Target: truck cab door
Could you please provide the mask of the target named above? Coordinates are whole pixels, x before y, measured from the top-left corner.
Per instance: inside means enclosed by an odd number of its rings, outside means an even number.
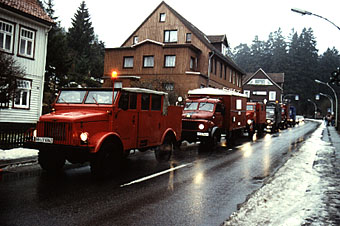
[[[115,113],[113,122],[115,131],[117,131],[121,138],[123,143],[124,149],[131,149],[136,148],[137,144],[137,131],[138,123],[137,100],[137,93],[122,92],[118,104],[118,111]]]
[[[214,114],[214,121],[215,125],[219,127],[220,129],[223,125],[225,113],[225,109],[224,105],[223,105],[219,103],[217,103],[216,106]]]

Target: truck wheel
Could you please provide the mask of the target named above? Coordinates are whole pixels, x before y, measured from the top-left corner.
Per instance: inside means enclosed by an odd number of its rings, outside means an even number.
[[[160,162],[165,161],[169,161],[171,157],[174,147],[174,140],[171,138],[172,137],[167,135],[164,140],[162,145],[161,145],[155,149],[155,154],[156,160]]]
[[[65,156],[62,154],[52,150],[39,150],[38,157],[38,161],[42,169],[43,169],[49,172],[56,172],[62,169],[65,163]]]
[[[93,155],[90,162],[92,174],[99,177],[107,177],[112,175],[113,173],[118,171],[121,167],[121,165],[123,157],[122,151],[120,147],[120,145],[115,145],[115,143],[111,142],[104,142],[101,147],[99,151]]]

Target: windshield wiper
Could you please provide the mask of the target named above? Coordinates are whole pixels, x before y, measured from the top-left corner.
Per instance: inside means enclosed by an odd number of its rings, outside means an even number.
[[[95,97],[93,95],[92,97],[93,99],[98,106],[98,103]]]

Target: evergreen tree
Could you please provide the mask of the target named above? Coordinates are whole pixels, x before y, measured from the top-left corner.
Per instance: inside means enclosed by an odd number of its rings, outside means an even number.
[[[60,26],[60,22],[56,22],[52,27],[49,33],[47,48],[47,55],[45,73],[44,98],[44,113],[49,111],[49,107],[53,102],[55,98],[55,94],[58,89],[68,84],[67,77],[67,73],[70,67],[70,60],[68,57],[68,50],[65,30]],[[54,8],[53,0],[48,0],[46,3],[47,6],[46,9],[47,14],[55,21],[59,18],[54,16]]]
[[[67,34],[68,46],[70,50],[69,55],[72,60],[72,65],[70,70],[68,74],[70,81],[69,85],[74,86],[99,86],[98,79],[102,76],[103,72],[104,49],[105,47],[103,42],[98,41],[98,39],[95,35],[90,16],[89,12],[84,1],[83,1],[77,11],[72,21],[72,26],[69,30]]]

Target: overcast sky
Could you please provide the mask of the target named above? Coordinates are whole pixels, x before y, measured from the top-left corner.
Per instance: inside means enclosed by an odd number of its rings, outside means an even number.
[[[285,37],[288,37],[293,27],[299,34],[305,26],[313,29],[320,55],[329,47],[335,46],[340,52],[340,30],[330,23],[324,20],[314,16],[304,16],[292,12],[290,8],[300,8],[325,17],[340,27],[340,0],[334,0],[226,0],[211,0],[207,1],[193,0],[167,0],[165,2],[203,32],[207,35],[215,35],[226,34],[230,45],[233,48],[241,43],[246,43],[250,45],[256,34],[262,40],[267,40],[270,32],[274,32],[281,28]],[[119,47],[131,34],[152,12],[161,2],[160,0],[85,0],[95,32],[101,40],[105,42],[107,48],[115,47]],[[82,0],[54,0],[55,8],[55,16],[58,16],[62,26],[68,29],[71,25],[71,21]]]

